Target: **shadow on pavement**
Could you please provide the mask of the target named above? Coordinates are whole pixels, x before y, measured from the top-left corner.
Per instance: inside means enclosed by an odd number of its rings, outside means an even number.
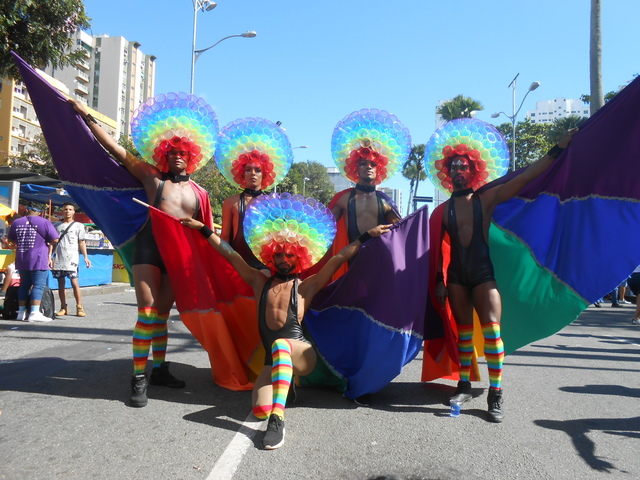
[[[533,422],[540,427],[556,430],[563,431],[571,437],[573,445],[578,453],[589,466],[595,470],[611,473],[617,469],[611,462],[595,455],[595,443],[586,435],[591,432],[598,431],[613,435],[625,436],[629,438],[640,438],[640,417],[632,417],[630,418],[606,419],[602,418],[582,419],[560,421],[550,420],[537,420]]]

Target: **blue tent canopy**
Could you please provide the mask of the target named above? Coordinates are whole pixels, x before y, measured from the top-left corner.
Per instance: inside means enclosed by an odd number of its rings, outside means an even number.
[[[30,184],[20,184],[20,198],[23,200],[36,202],[49,205],[50,200],[53,205],[60,206],[67,202],[71,202],[72,199],[65,190],[52,187]]]

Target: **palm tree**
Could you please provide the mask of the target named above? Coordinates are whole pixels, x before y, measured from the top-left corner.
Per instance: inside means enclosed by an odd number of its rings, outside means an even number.
[[[410,154],[402,169],[402,175],[410,181],[410,187],[409,200],[407,210],[409,214],[413,198],[417,193],[417,191],[419,182],[426,180],[427,176],[425,171],[423,162],[425,153],[425,144],[417,144],[412,147]]]
[[[576,115],[571,115],[567,117],[555,119],[546,133],[547,139],[551,145],[556,144],[569,129],[580,126],[585,120],[584,118]]]
[[[604,105],[604,99],[602,81],[602,46],[601,23],[601,0],[591,0],[590,40],[590,114],[592,115]]]
[[[436,113],[442,116],[445,121],[449,121],[460,118],[472,118],[476,112],[483,109],[482,103],[470,97],[464,97],[461,93],[450,100],[444,102],[437,108]]]

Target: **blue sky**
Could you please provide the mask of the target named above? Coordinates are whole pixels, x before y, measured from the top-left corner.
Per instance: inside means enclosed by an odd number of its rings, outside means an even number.
[[[462,94],[478,99],[485,107],[476,117],[495,124],[507,119],[490,119],[492,112],[512,110],[512,93],[508,83],[519,73],[517,88],[518,105],[533,80],[542,85],[528,96],[517,120],[539,100],[574,98],[589,92],[589,0],[540,0],[530,3],[513,0],[476,1],[396,0],[327,0],[320,2],[305,0],[220,0],[214,10],[197,14],[197,49],[206,48],[226,36],[256,30],[257,38],[229,38],[204,54],[197,60],[194,93],[205,98],[216,111],[221,126],[240,117],[260,117],[283,122],[293,146],[308,145],[308,149],[295,149],[296,162],[310,160],[331,166],[330,141],[334,126],[346,115],[361,108],[378,108],[394,113],[410,130],[414,143],[425,143],[435,129],[435,111],[438,101]],[[85,0],[87,14],[93,19],[90,33],[124,37],[141,43],[142,52],[157,56],[156,94],[174,91],[189,91],[194,10],[192,0]],[[602,10],[604,92],[614,90],[640,72],[639,36],[640,1],[634,0],[604,0]],[[409,183],[398,175],[382,185],[403,190],[405,213]],[[427,180],[419,190],[419,195],[433,195],[433,186]]]

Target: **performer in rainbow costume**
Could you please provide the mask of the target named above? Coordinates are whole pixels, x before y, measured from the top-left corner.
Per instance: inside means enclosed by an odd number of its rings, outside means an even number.
[[[509,163],[507,146],[501,134],[491,125],[476,119],[459,119],[447,123],[433,134],[426,147],[426,155],[430,162],[429,176],[439,189],[451,194],[451,198],[435,210],[430,219],[432,283],[431,298],[446,327],[450,341],[455,336],[457,343],[457,352],[448,351],[454,360],[456,356],[460,366],[458,387],[451,400],[462,404],[472,398],[470,379],[474,354],[474,309],[479,320],[484,338],[484,351],[489,370],[490,386],[487,400],[489,419],[494,422],[502,422],[504,415],[502,408],[502,368],[504,356],[504,346],[501,337],[501,301],[489,252],[488,235],[490,222],[495,206],[511,198],[551,166],[556,158],[568,145],[577,129],[571,131],[541,159],[510,180],[491,188],[477,189],[507,171]]]
[[[382,182],[391,178],[405,163],[411,150],[411,137],[405,126],[393,115],[383,110],[371,109],[362,109],[347,116],[335,126],[331,141],[332,155],[338,170],[355,184],[355,188],[347,189],[336,194],[329,205],[339,225],[335,251],[359,236],[363,232],[376,225],[397,223],[400,219],[400,213],[391,199],[375,187]],[[346,265],[340,273],[346,272]]]
[[[218,130],[216,115],[206,102],[192,95],[171,93],[151,98],[137,109],[133,116],[132,127],[132,138],[144,161],[140,160],[116,142],[87,111],[82,102],[69,100],[99,142],[142,183],[149,203],[170,215],[181,218],[186,215],[197,218],[212,227],[212,220],[209,197],[205,190],[189,179],[190,175],[212,157]],[[142,408],[148,403],[147,384],[183,388],[186,382],[176,379],[169,371],[169,364],[165,359],[168,336],[167,322],[174,299],[166,268],[154,237],[151,220],[135,235],[132,268],[138,306],[138,317],[133,333],[133,359],[134,367],[130,405]],[[153,369],[148,381],[145,373],[150,347],[153,353]]]
[[[245,260],[209,228],[191,217],[181,220],[184,224],[200,231],[214,249],[230,262],[243,279],[250,285],[257,303],[258,328],[266,353],[263,366],[254,386],[252,403],[254,415],[260,419],[269,419],[262,445],[264,449],[276,449],[284,444],[284,412],[287,395],[293,374],[303,376],[313,372],[317,362],[317,353],[303,333],[301,321],[313,298],[325,285],[338,268],[356,253],[362,243],[388,231],[389,225],[376,226],[368,231],[327,261],[319,272],[300,281],[298,276],[320,260],[332,243],[336,228],[332,212],[313,199],[287,193],[273,194],[257,197],[249,206],[244,223],[244,232],[252,251],[274,274],[269,278],[249,266]]]
[[[322,357],[324,369],[318,368],[313,374],[301,379],[303,385],[334,385],[359,404],[366,405],[369,401],[365,395],[375,393],[388,384],[420,351],[424,338],[439,338],[443,333],[437,324],[435,330],[425,326],[426,299],[423,293],[427,286],[428,254],[428,211],[425,206],[403,221],[390,198],[376,189],[377,185],[397,172],[409,156],[411,145],[409,132],[395,116],[377,109],[363,109],[347,116],[336,125],[332,139],[332,153],[337,166],[357,186],[338,193],[329,205],[338,220],[338,230],[329,257],[366,230],[380,224],[394,224],[389,234],[367,243],[348,266],[343,265],[334,277],[335,281],[316,297],[305,317],[305,324]]]
[[[261,118],[246,118],[233,121],[221,129],[216,151],[216,162],[221,173],[233,185],[239,186],[243,191],[228,198],[223,202],[222,227],[221,238],[243,257],[248,264],[268,275],[268,268],[259,261],[251,251],[246,241],[242,227],[246,210],[251,201],[263,193],[264,189],[277,185],[285,178],[293,162],[293,155],[290,143],[284,129],[275,123]]]

